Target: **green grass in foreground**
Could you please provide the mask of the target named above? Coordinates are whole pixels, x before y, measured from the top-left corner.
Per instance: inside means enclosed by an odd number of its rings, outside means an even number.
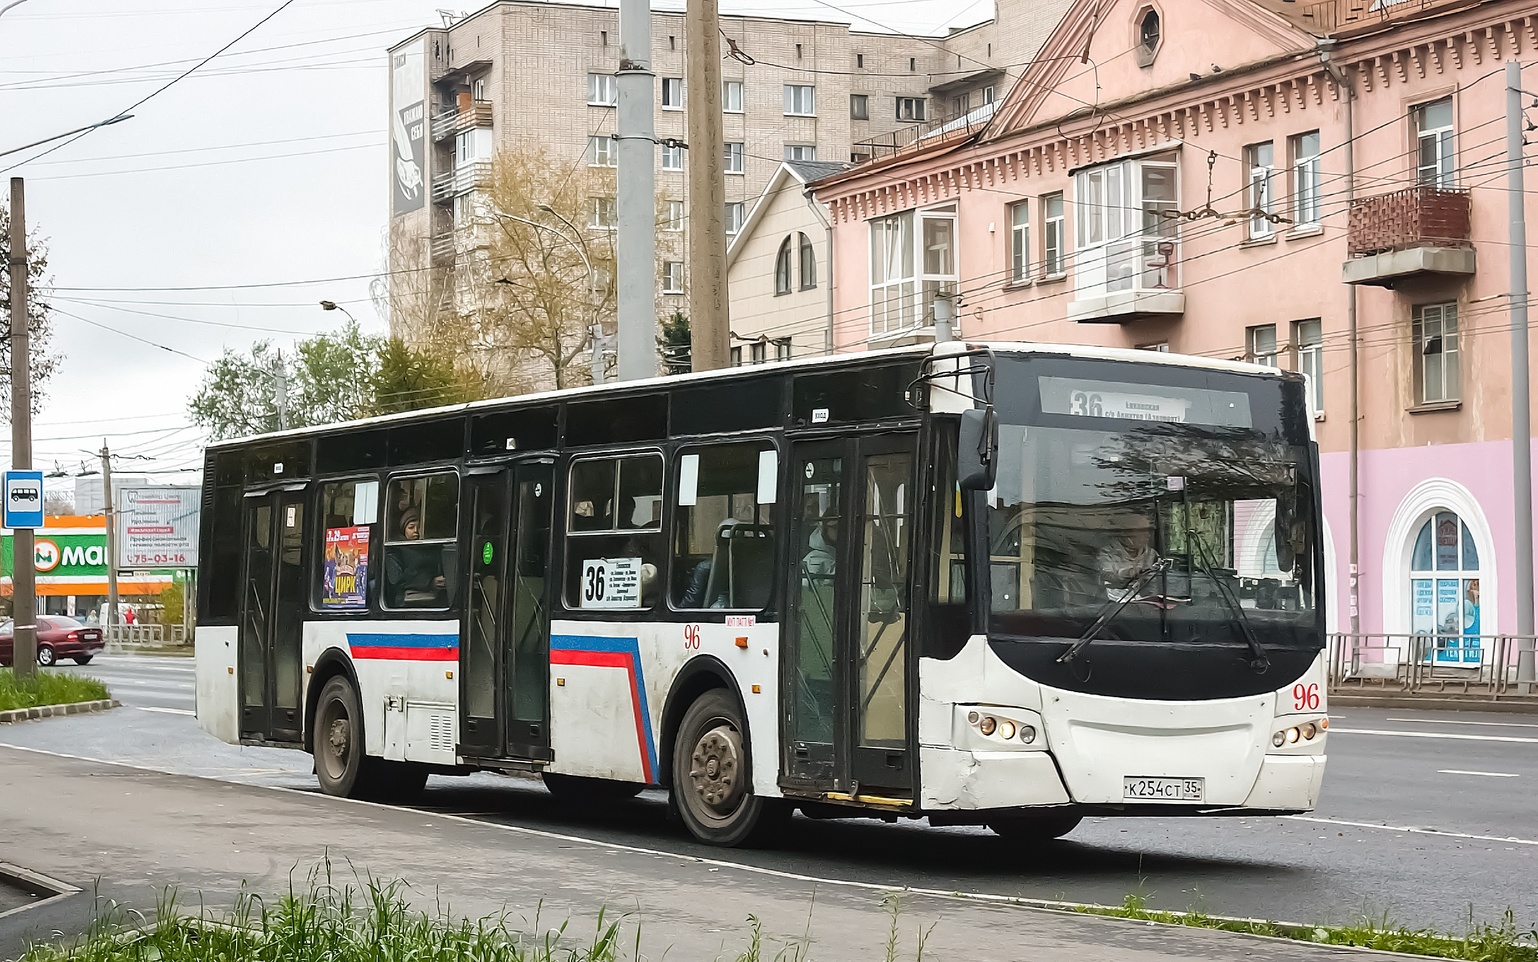
[[[24,681],[17,680],[11,668],[0,669],[0,711],[41,706],[65,704],[105,699],[109,697],[107,687],[97,680],[54,670],[39,670],[30,678]]]
[[[1176,912],[1150,910],[1144,897],[1134,894],[1128,896],[1120,908],[1082,907],[1076,911],[1120,918],[1266,936],[1329,945],[1350,946],[1471,962],[1538,962],[1538,931],[1519,931],[1512,911],[1508,909],[1500,925],[1476,924],[1471,917],[1466,935],[1457,937],[1428,930],[1412,930],[1393,925],[1386,920],[1364,919],[1357,924],[1345,926],[1302,926],[1260,921],[1235,920],[1213,917],[1198,911]]]

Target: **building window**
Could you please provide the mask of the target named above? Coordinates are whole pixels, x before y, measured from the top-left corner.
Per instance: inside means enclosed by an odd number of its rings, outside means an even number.
[[[568,607],[594,609],[636,609],[651,607],[660,591],[658,573],[664,550],[662,526],[663,466],[661,455],[647,454],[638,456],[598,458],[573,461],[570,471],[570,497],[567,543],[566,595]]]
[[[614,230],[617,226],[617,215],[614,197],[595,197],[590,199],[590,214],[588,227],[595,230]]]
[[[589,166],[598,167],[616,167],[617,153],[614,140],[607,136],[594,136],[589,138]]]
[[[955,243],[957,225],[955,206],[930,211],[909,211],[871,221],[871,331],[873,335],[894,333],[928,324],[936,294],[954,292],[958,277]]]
[[[856,54],[856,67],[862,69],[863,69],[864,65],[864,57],[863,53],[858,53],[860,54]]]
[[[995,103],[995,87],[991,85],[982,88],[982,102],[984,106]]]
[[[867,162],[871,159],[871,154],[865,152],[853,151],[850,155],[850,164],[859,164]]]
[[[815,87],[811,85],[796,85],[786,84],[784,88],[784,114],[790,116],[815,116]]]
[[[1009,241],[1010,245],[1010,283],[1022,283],[1030,279],[1029,240],[1029,210],[1027,201],[1023,201],[1009,205],[1010,227]]]
[[[493,151],[492,131],[487,128],[476,128],[458,133],[455,144],[455,168],[462,168],[491,159]]]
[[[1447,189],[1454,187],[1454,118],[1452,101],[1450,97],[1412,108],[1417,141],[1417,183]]]
[[[750,342],[749,347],[750,363],[756,365],[765,363],[767,359],[767,339],[761,338],[754,341]]]
[[[1413,547],[1410,567],[1411,635],[1434,641],[1430,650],[1419,656],[1434,663],[1478,665],[1482,660],[1481,642],[1482,620],[1480,581],[1480,558],[1470,527],[1452,511],[1438,511],[1428,518],[1419,531]]]
[[[724,216],[725,224],[725,230],[728,235],[737,235],[741,230],[744,222],[745,212],[745,203],[740,202],[727,202]]]
[[[733,81],[729,80],[723,82],[723,113],[740,114],[744,112],[744,85],[742,81]]]
[[[816,161],[816,149],[814,145],[800,145],[786,144],[784,148],[784,159],[788,161]]]
[[[473,81],[472,88],[472,100],[479,102],[487,102],[487,82],[485,78],[479,78]]]
[[[724,173],[729,174],[744,174],[745,170],[744,142],[726,142],[724,152]]]
[[[925,98],[919,97],[897,97],[896,102],[896,118],[900,121],[918,122],[925,120]]]
[[[596,106],[617,106],[618,95],[617,77],[609,74],[592,73],[588,74],[588,104]]]
[[[662,293],[667,294],[684,294],[684,266],[682,261],[667,261],[663,263],[662,280]]]
[[[1169,353],[1169,345],[1167,341],[1165,342],[1157,342],[1148,344],[1138,345],[1137,349],[1158,353]]]
[[[1253,363],[1271,367],[1277,367],[1277,349],[1276,326],[1273,324],[1248,327],[1246,331],[1246,359]]]
[[[662,169],[666,171],[680,171],[684,169],[684,147],[676,144],[664,144],[661,151]]]
[[[1320,412],[1324,411],[1322,323],[1320,318],[1293,322],[1293,341],[1297,355],[1298,370],[1309,377],[1311,396],[1315,411]]]
[[[1288,138],[1292,172],[1292,215],[1295,227],[1314,226],[1320,223],[1320,131],[1312,131]]]
[[[817,271],[815,250],[807,234],[798,232],[799,271],[800,275],[800,289],[804,291],[817,288]]]
[[[671,232],[682,232],[684,228],[685,208],[683,201],[669,200],[665,202],[664,215],[664,230]]]
[[[679,458],[673,561],[672,606],[681,609],[761,609],[768,603],[774,582],[775,541],[771,515],[776,497],[775,484],[765,481],[777,472],[777,455],[764,441],[688,448]]]
[[[776,296],[789,294],[792,289],[792,238],[788,235],[782,242],[777,253],[775,264],[775,292]]]
[[[458,475],[451,472],[420,477],[392,479],[388,487],[386,536],[384,546],[384,598],[386,607],[398,609],[445,608],[449,606],[448,578],[457,571],[458,505]]]
[[[742,351],[741,345],[730,347],[730,366],[735,367],[739,367],[743,366]]]
[[[916,58],[910,58],[910,72],[916,72]]]
[[[869,110],[868,95],[862,94],[852,94],[850,98],[850,108],[851,118],[857,120],[869,120]]]
[[[1160,15],[1155,9],[1149,8],[1141,16],[1138,21],[1138,60],[1141,67],[1151,65],[1160,43],[1162,28]]]
[[[1075,175],[1076,249],[1075,274],[1077,295],[1096,297],[1123,291],[1159,291],[1179,288],[1179,265],[1177,219],[1171,215],[1178,210],[1178,170],[1175,161],[1152,158],[1121,161],[1082,171]]]
[[[792,359],[792,339],[789,337],[783,337],[771,340],[775,347],[775,357],[776,361],[787,361]]]
[[[1415,366],[1416,395],[1422,405],[1460,400],[1461,382],[1459,362],[1457,303],[1414,306],[1412,313],[1412,343]]]
[[[1063,194],[1058,192],[1042,196],[1040,203],[1040,211],[1042,222],[1043,256],[1041,268],[1044,277],[1061,276],[1065,271],[1065,222]]]
[[[1273,233],[1274,224],[1262,214],[1270,212],[1273,197],[1274,157],[1272,142],[1263,142],[1244,147],[1246,164],[1248,171],[1248,189],[1247,196],[1250,216],[1247,222],[1247,237],[1252,240],[1270,238]]]
[[[661,79],[661,105],[663,110],[684,110],[684,82],[682,78],[666,78]]]
[[[969,109],[969,95],[963,94],[953,98],[953,116],[958,117],[966,115]]]

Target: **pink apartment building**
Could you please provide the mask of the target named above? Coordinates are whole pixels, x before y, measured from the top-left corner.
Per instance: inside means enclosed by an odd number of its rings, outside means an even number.
[[[1439,661],[1471,666],[1489,658],[1492,643],[1473,636],[1515,632],[1505,119],[1505,61],[1538,59],[1538,7],[1521,0],[1438,2],[1434,0],[1077,0],[995,112],[920,132],[908,146],[814,185],[833,222],[834,347],[850,351],[933,337],[931,305],[937,291],[959,294],[958,337],[1083,343],[1257,360],[1310,373],[1323,460],[1331,630],[1350,631],[1353,499],[1356,509],[1359,631],[1454,635]],[[1538,223],[1538,178],[1529,178],[1527,222]],[[1528,66],[1526,89],[1538,92],[1538,66]]]

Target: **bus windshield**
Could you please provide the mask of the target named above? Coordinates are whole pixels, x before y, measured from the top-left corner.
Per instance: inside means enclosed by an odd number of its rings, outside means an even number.
[[[988,531],[992,629],[1002,634],[1077,638],[1111,607],[1128,602],[1098,634],[1127,640],[1244,645],[1251,634],[1268,647],[1315,645],[1317,522],[1312,512],[1314,478],[1306,428],[1287,393],[1296,385],[1275,378],[1128,363],[1074,370],[1083,360],[1046,358],[1001,359],[998,393],[1000,444],[997,484],[989,496]]]

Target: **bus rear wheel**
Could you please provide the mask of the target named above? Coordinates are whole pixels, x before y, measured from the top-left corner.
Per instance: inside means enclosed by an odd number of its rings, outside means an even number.
[[[1001,815],[988,819],[987,826],[1007,841],[1023,843],[1044,842],[1059,839],[1073,831],[1082,821],[1083,815],[1063,812],[1044,812],[1037,814]]]
[[[673,805],[689,831],[700,841],[719,846],[734,846],[763,841],[791,812],[780,799],[766,799],[751,792],[751,761],[741,712],[734,701],[723,689],[712,689],[702,694],[686,712],[679,725],[673,751],[671,789]]]

